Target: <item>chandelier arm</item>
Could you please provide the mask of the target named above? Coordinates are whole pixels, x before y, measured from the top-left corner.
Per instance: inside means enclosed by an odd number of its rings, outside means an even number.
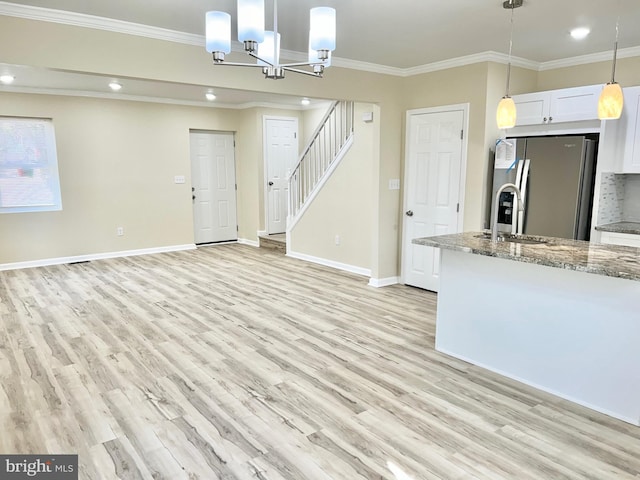
[[[231,66],[250,67],[262,67],[264,66],[253,63],[244,63],[232,62],[228,62],[224,61],[226,62],[217,63],[213,65],[226,66]]]
[[[301,62],[297,63],[293,63],[283,64],[278,65],[283,68],[293,67],[304,66],[308,66],[312,67],[318,65],[325,65],[321,62]]]
[[[282,66],[280,67],[284,70],[289,71],[296,73],[303,74],[311,76],[318,78],[322,78],[322,74],[314,72],[311,72],[299,69],[287,67],[286,66]]]
[[[250,56],[259,60],[272,67],[277,67],[278,65],[272,63],[260,57],[256,54],[252,52],[247,52]],[[260,65],[254,64],[256,65],[254,66],[262,66]]]

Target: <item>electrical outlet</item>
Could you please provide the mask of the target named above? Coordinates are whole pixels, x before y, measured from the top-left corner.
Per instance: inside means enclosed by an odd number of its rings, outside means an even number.
[[[124,234],[124,228],[122,227],[117,227],[116,234],[118,236],[123,236]]]
[[[340,245],[340,242],[341,240],[339,235],[336,235],[335,238],[335,245]]]

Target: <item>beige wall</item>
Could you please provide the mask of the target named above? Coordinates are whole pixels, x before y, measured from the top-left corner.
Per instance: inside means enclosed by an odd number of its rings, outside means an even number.
[[[300,154],[311,140],[316,129],[332,104],[332,102],[323,102],[323,103],[315,107],[302,110],[304,128],[300,130]]]
[[[56,136],[63,210],[58,212],[0,214],[0,263],[6,263],[193,243],[192,209],[190,185],[189,129],[235,131],[239,129],[238,112],[229,110],[173,106],[147,103],[45,95],[30,95],[1,93],[0,102],[2,115],[53,118]],[[174,184],[174,175],[185,175],[186,184]],[[125,235],[117,238],[115,229],[124,226]],[[243,159],[241,155],[237,162],[242,166]]]
[[[210,87],[224,87],[271,92],[330,99],[343,99],[375,103],[380,107],[381,134],[379,138],[380,162],[374,173],[379,186],[377,198],[371,204],[378,222],[372,242],[374,248],[372,269],[377,277],[388,277],[397,275],[397,220],[399,197],[397,191],[389,191],[385,186],[389,178],[399,178],[402,111],[398,78],[393,76],[333,67],[326,72],[322,81],[304,76],[290,75],[283,81],[265,81],[258,72],[248,75],[246,69],[218,68],[212,66],[210,56],[203,47],[175,43],[79,27],[0,16],[0,57],[4,62],[117,76],[185,83]],[[248,209],[240,214],[245,219],[261,224],[260,213]],[[249,236],[254,229],[247,224],[243,234]],[[256,173],[246,169],[241,173],[247,178]],[[251,120],[243,116],[242,123],[246,127]],[[246,57],[231,55],[229,60],[242,59]],[[256,199],[247,199],[246,204],[255,204]]]
[[[483,227],[485,203],[485,186],[490,150],[497,135],[493,111],[503,93],[505,66],[489,63],[483,63],[405,78],[335,67],[328,69],[323,80],[291,75],[281,82],[266,81],[256,72],[251,76],[243,69],[213,67],[205,48],[78,27],[0,16],[0,56],[3,62],[135,78],[262,91],[330,99],[345,99],[374,105],[379,134],[372,147],[370,190],[360,192],[372,218],[369,261],[372,277],[381,279],[398,275],[400,250],[401,192],[387,189],[389,179],[402,177],[405,114],[408,109],[463,103],[470,103],[469,149],[465,190],[464,229],[469,230]],[[239,187],[238,214],[241,238],[255,239],[255,231],[264,228],[262,146],[256,140],[262,133],[261,109],[238,111],[134,104],[129,105],[131,117],[115,124],[116,113],[102,117],[99,110],[118,111],[129,103],[119,101],[87,100],[27,95],[2,97],[17,103],[15,110],[31,111],[30,104],[59,102],[54,112],[33,114],[63,118],[70,127],[82,114],[89,118],[97,117],[98,126],[110,119],[114,124],[111,130],[116,133],[101,160],[130,149],[141,157],[146,151],[141,144],[157,143],[148,148],[167,161],[140,185],[126,187],[133,191],[154,184],[171,199],[181,188],[171,183],[175,168],[186,161],[175,156],[188,143],[186,134],[175,132],[167,137],[156,134],[172,127],[181,133],[191,128],[236,131],[236,156]],[[126,220],[134,225],[123,238],[111,239],[116,219],[107,211],[103,224],[89,223],[95,231],[105,230],[102,234],[81,234],[83,240],[73,239],[59,249],[66,252],[107,251],[191,242],[190,209],[178,201],[165,205],[154,192],[145,205],[160,201],[158,212]],[[13,251],[26,235],[40,229],[59,233],[83,224],[81,220],[70,220],[69,192],[63,191],[64,211],[47,217],[42,214],[17,215],[8,220],[0,219],[3,235],[5,224],[11,229],[8,251],[8,258],[34,259],[55,256],[49,247],[25,241],[31,253],[22,255]],[[512,93],[606,82],[610,74],[610,61],[596,64],[539,72],[513,68]],[[640,85],[640,58],[620,59],[617,78],[624,86]],[[62,188],[84,190],[74,175],[81,175],[85,166],[81,164],[76,171],[66,172]],[[109,196],[104,190],[86,191],[92,203]],[[167,217],[179,227],[163,236],[162,219]],[[112,188],[122,188],[128,200],[133,194],[115,180],[106,179]],[[11,114],[11,103],[0,103],[0,114]],[[151,222],[137,237],[135,222]],[[102,140],[98,132],[87,132],[86,139]],[[301,132],[308,129],[307,115],[303,114]],[[82,219],[90,218],[87,212],[73,211]],[[78,131],[84,133],[88,127],[78,124]],[[116,146],[114,140],[120,141],[126,148]],[[140,126],[153,125],[155,131]],[[174,140],[165,144],[161,137]],[[74,107],[66,110],[61,103]]]
[[[365,269],[370,269],[372,262],[372,238],[376,235],[373,230],[374,210],[370,207],[376,193],[373,184],[373,173],[376,160],[376,145],[379,134],[379,117],[369,124],[362,121],[362,113],[374,111],[375,105],[356,103],[355,108],[354,143],[303,216],[291,232],[289,248],[291,252],[310,256]],[[335,236],[340,236],[340,245],[335,244]]]
[[[465,133],[468,137],[468,147],[465,195],[464,230],[475,230],[480,227],[481,221],[483,190],[483,174],[486,162],[485,137],[485,129],[487,93],[487,79],[488,63],[479,63],[472,65],[410,77],[404,80],[402,89],[405,93],[404,104],[407,110],[456,104],[469,103],[469,131]]]

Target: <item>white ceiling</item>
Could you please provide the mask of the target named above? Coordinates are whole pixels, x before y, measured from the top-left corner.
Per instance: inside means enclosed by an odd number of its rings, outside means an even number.
[[[451,59],[491,52],[504,54],[508,51],[510,11],[503,8],[500,0],[279,0],[278,22],[284,50],[306,53],[309,9],[319,5],[333,6],[337,12],[337,47],[334,54],[335,64],[384,69],[400,74]],[[615,21],[620,14],[620,55],[640,53],[640,0],[524,0],[524,6],[515,10],[513,55],[535,67],[541,68],[572,58],[605,53],[610,56],[615,36]],[[225,10],[235,19],[236,1],[232,0],[72,0],[17,0],[10,2],[0,2],[0,6],[14,4],[61,10],[146,25],[196,35],[204,35],[204,13],[209,10]],[[580,25],[592,28],[586,40],[576,41],[569,36],[569,30]],[[161,84],[156,86],[154,95],[168,95],[176,86]],[[299,99],[276,98],[271,94],[268,98],[255,98],[257,103],[275,100],[299,104]],[[91,77],[79,78],[70,88],[83,89],[83,79],[89,92]],[[229,92],[229,103],[245,102],[249,97]],[[193,86],[194,101],[201,101],[202,87]],[[271,27],[271,1],[267,0],[267,27]],[[71,81],[70,76],[60,75],[50,82]],[[38,76],[52,72],[36,72]]]

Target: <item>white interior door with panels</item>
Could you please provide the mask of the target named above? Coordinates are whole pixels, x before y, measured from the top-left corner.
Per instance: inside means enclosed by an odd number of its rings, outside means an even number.
[[[194,224],[194,239],[197,244],[237,240],[237,215],[234,140],[234,135],[230,133],[191,131],[190,136],[190,150],[192,173],[192,193]]]
[[[404,284],[438,292],[440,268],[440,249],[413,244],[412,239],[421,237],[462,232],[462,210],[464,190],[467,117],[468,105],[455,106],[415,110],[407,112],[407,128],[405,170],[405,187],[402,260],[402,277]]]
[[[268,234],[284,233],[286,229],[286,224],[288,213],[288,177],[297,162],[299,153],[298,144],[298,119],[293,117],[279,117],[265,116],[263,121],[264,135],[265,177],[265,187],[266,197],[265,201],[266,227]]]

